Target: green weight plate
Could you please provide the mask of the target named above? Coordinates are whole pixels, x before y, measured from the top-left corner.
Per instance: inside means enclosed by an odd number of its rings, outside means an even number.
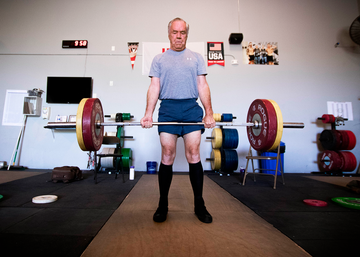
[[[129,113],[122,113],[122,116],[123,120],[131,120],[131,114]]]
[[[332,202],[333,201],[344,207],[355,209],[359,209],[360,211],[360,198],[344,197],[334,197],[336,198],[332,198]]]
[[[120,126],[119,125],[117,129],[117,133],[116,135],[120,140],[120,147],[123,148],[124,146],[124,137],[123,139],[124,133],[124,127]]]
[[[130,169],[130,166],[132,166],[132,153],[131,148],[122,148],[121,150],[121,154],[124,156],[122,157],[123,163],[123,167],[125,171],[126,169],[126,171]]]

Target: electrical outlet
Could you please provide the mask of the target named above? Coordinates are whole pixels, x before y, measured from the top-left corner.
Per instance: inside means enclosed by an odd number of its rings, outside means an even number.
[[[44,119],[48,119],[49,121],[50,113],[50,107],[43,107],[42,112],[42,118]]]
[[[238,64],[238,60],[235,59],[231,61],[232,66],[233,65],[237,65]]]

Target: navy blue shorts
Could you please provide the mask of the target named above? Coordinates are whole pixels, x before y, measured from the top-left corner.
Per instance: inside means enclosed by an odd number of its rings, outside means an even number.
[[[165,99],[161,101],[159,110],[158,119],[159,122],[202,122],[203,116],[203,110],[197,103],[196,99]],[[200,130],[203,134],[205,130],[203,125],[188,125],[184,126],[178,125],[158,125],[158,133],[165,132],[172,134],[182,136],[189,133],[195,131]]]

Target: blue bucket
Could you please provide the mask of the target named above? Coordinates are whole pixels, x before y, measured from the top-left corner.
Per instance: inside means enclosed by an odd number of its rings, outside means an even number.
[[[147,164],[147,174],[156,174],[156,170],[157,162],[153,161],[148,161]]]

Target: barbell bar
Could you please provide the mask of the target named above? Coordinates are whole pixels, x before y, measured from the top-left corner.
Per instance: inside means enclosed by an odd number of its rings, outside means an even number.
[[[255,150],[261,151],[274,150],[280,143],[283,128],[304,128],[304,123],[300,122],[283,122],[280,109],[274,100],[259,99],[255,99],[250,106],[247,117],[247,122],[243,123],[223,122],[216,122],[216,126],[243,126],[247,127],[248,138],[251,145]],[[104,116],[101,101],[97,98],[85,98],[80,101],[77,112],[76,122],[49,122],[45,128],[76,128],[77,139],[80,147],[83,151],[96,151],[101,148],[105,126],[141,126],[141,122],[104,122]],[[182,122],[153,122],[153,126],[168,125],[178,125],[182,126],[195,125],[204,125],[203,122],[186,123]]]
[[[107,126],[141,126],[141,122],[100,122],[99,121],[95,122],[96,127]],[[76,122],[48,122],[47,124],[44,128],[54,129],[59,128],[76,128]],[[241,123],[225,122],[215,122],[216,126],[239,126],[246,127],[248,126],[258,128],[262,125],[258,122]],[[202,122],[187,123],[177,122],[153,122],[152,124],[153,126],[166,125],[178,125],[182,126],[199,125],[204,125],[204,123]],[[284,122],[283,124],[283,128],[300,128],[298,129],[304,128],[304,123],[298,122]],[[209,139],[213,139],[210,137],[206,138]]]

